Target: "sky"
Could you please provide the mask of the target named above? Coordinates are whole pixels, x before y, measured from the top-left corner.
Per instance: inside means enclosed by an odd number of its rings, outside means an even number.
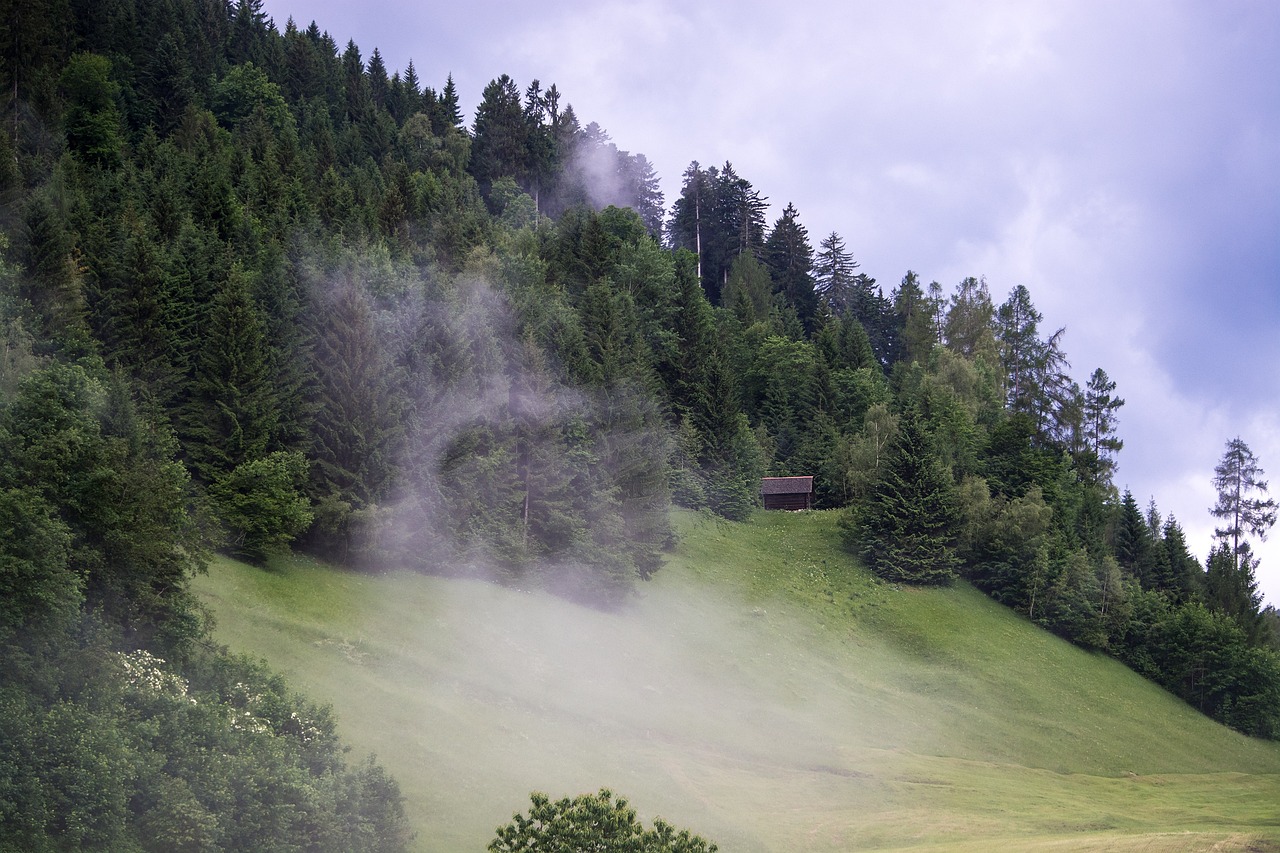
[[[313,20],[342,47],[353,39],[367,60],[376,46],[391,71],[412,64],[423,83],[439,90],[452,73],[469,123],[487,82],[506,72],[521,86],[556,84],[583,123],[597,121],[622,150],[642,153],[656,166],[669,205],[690,162],[732,166],[771,202],[770,223],[793,202],[815,248],[833,230],[887,294],[910,269],[949,292],[966,276],[984,276],[997,304],[1025,284],[1043,317],[1043,335],[1065,326],[1063,345],[1080,385],[1100,366],[1117,382],[1121,439],[1116,486],[1178,518],[1200,560],[1212,543],[1213,470],[1230,439],[1243,438],[1280,490],[1280,63],[1280,5],[1270,0],[1124,0],[911,2],[715,0],[571,0],[542,4],[473,0],[462,5],[393,0],[265,0],[264,8],[281,30],[290,16],[303,28]],[[1258,579],[1269,603],[1280,605],[1280,537],[1260,545]]]

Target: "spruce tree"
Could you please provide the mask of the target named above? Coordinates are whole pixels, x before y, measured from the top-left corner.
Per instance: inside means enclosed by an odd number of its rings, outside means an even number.
[[[909,269],[900,285],[891,295],[894,310],[902,329],[902,357],[908,361],[916,361],[924,365],[936,342],[935,326],[937,306],[927,298],[919,283],[918,275]]]
[[[1153,579],[1149,575],[1152,568],[1153,555],[1151,545],[1152,532],[1143,517],[1134,497],[1130,491],[1126,490],[1122,498],[1115,529],[1114,548],[1116,558],[1121,567],[1141,582],[1144,588],[1150,588],[1153,584]]]
[[[764,247],[765,261],[771,274],[775,291],[780,294],[785,304],[795,311],[807,333],[813,333],[817,323],[818,303],[813,274],[813,250],[808,238],[808,231],[800,222],[794,205],[788,204],[770,233]]]
[[[448,76],[439,101],[441,112],[448,125],[457,128],[461,128],[463,121],[463,116],[459,104],[459,99],[455,83],[450,72]]]
[[[264,320],[250,293],[247,273],[237,264],[209,310],[196,358],[189,400],[179,419],[185,452],[193,472],[205,483],[212,482],[242,464],[267,453],[277,429],[278,407]]]
[[[315,464],[312,469],[312,497],[317,503],[316,526],[321,545],[345,553],[367,526],[379,503],[389,495],[396,474],[403,431],[403,400],[399,392],[399,373],[384,351],[368,298],[353,280],[338,285],[335,293],[317,298],[312,310],[314,345],[311,355],[317,380],[312,442]]]
[[[852,309],[855,271],[859,265],[845,247],[845,243],[839,234],[834,231],[821,241],[820,248],[814,262],[815,288],[823,307],[829,315],[843,316]]]
[[[930,441],[914,411],[903,415],[897,436],[882,474],[865,506],[856,508],[846,525],[850,532],[849,542],[877,575],[888,581],[922,585],[945,585],[955,580],[958,563],[954,543],[954,534],[959,518],[953,485],[949,475],[937,461]]]
[[[485,87],[473,126],[470,171],[487,197],[494,181],[502,177],[511,177],[524,186],[528,178],[529,162],[529,130],[519,90],[515,82],[507,75],[503,74]]]

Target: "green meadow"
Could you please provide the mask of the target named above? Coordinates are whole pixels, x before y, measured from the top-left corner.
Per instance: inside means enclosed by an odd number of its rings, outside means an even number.
[[[219,558],[195,586],[217,618],[216,637],[234,651],[265,659],[299,690],[335,708],[341,734],[358,753],[373,753],[399,779],[421,851],[480,851],[536,788],[557,797],[608,788],[629,798],[645,820],[658,816],[717,842],[724,851],[967,850],[1280,851],[1280,744],[1251,740],[1214,723],[1105,656],[1083,651],[1047,634],[963,584],[949,589],[916,589],[879,583],[840,548],[835,513],[760,513],[742,525],[684,512],[674,516],[680,539],[665,568],[619,612],[600,612],[515,586],[403,572],[352,573],[302,558],[281,559],[261,568]]]

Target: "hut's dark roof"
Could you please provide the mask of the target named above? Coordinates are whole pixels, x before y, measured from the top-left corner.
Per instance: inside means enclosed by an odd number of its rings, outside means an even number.
[[[807,494],[813,492],[813,476],[796,476],[794,477],[768,477],[762,479],[761,493],[765,495],[788,494]]]

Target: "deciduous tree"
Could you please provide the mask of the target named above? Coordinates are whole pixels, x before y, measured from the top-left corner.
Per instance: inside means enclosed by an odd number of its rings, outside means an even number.
[[[1224,524],[1215,529],[1215,534],[1224,545],[1230,545],[1229,552],[1234,557],[1241,554],[1249,536],[1255,536],[1264,541],[1269,530],[1276,523],[1277,509],[1275,501],[1267,496],[1268,484],[1263,478],[1264,472],[1248,445],[1238,437],[1228,442],[1223,458],[1215,468],[1213,484],[1218,493],[1217,503],[1209,512]]]

